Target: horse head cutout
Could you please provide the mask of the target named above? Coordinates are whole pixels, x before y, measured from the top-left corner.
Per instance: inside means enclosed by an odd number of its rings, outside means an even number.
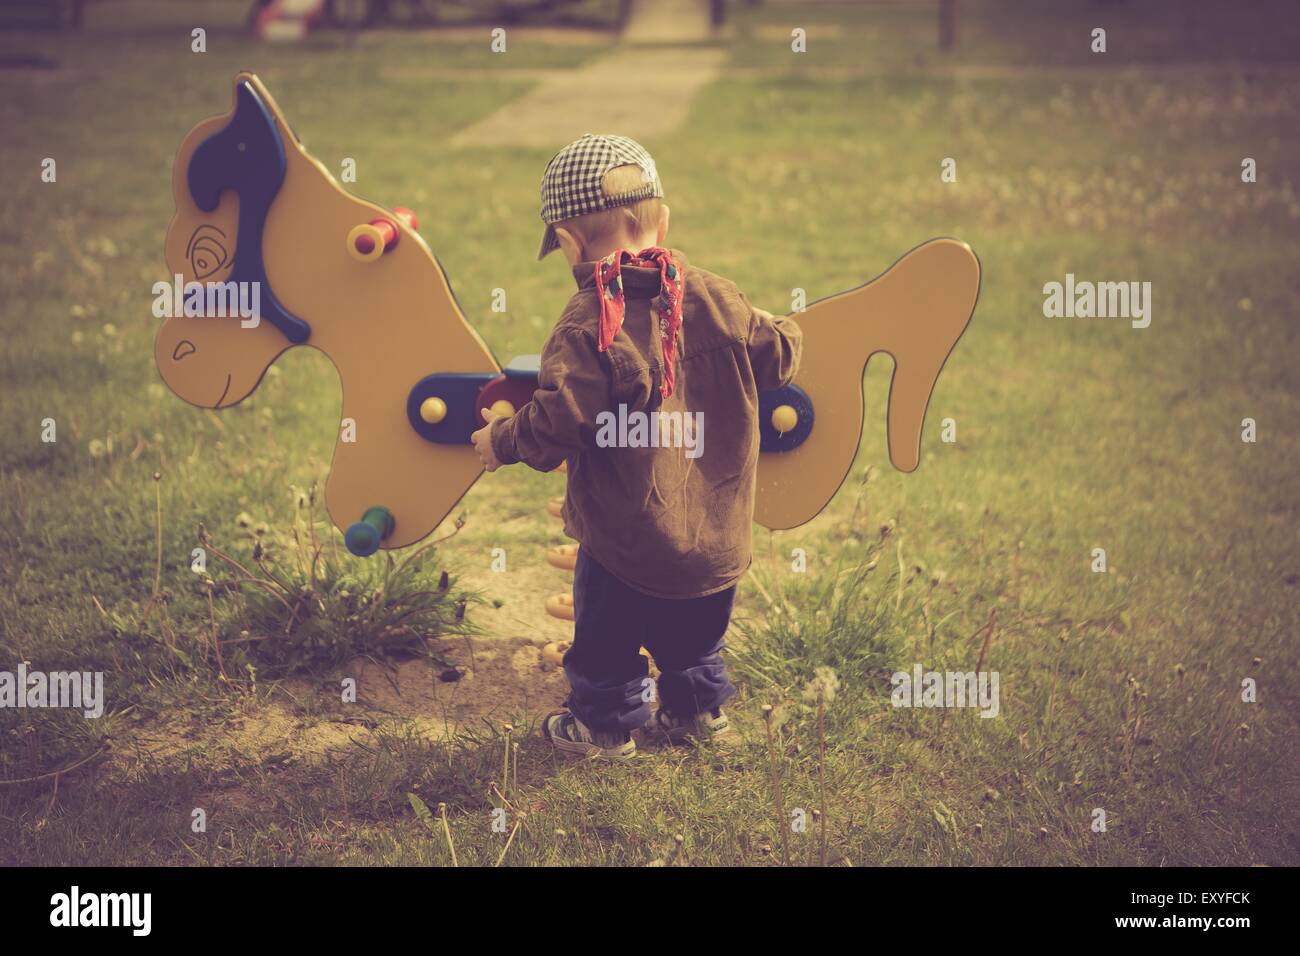
[[[254,320],[237,314],[175,315],[164,320],[155,340],[155,358],[164,381],[178,396],[200,407],[225,408],[249,396],[277,356],[297,343],[326,353],[337,369],[343,388],[342,422],[326,489],[326,508],[337,527],[352,528],[377,506],[388,511],[388,522],[368,543],[360,527],[360,550],[410,545],[426,536],[442,521],[482,471],[472,446],[430,440],[413,429],[407,406],[413,387],[438,368],[489,380],[502,377],[499,365],[460,311],[439,263],[413,227],[401,216],[347,193],[298,141],[269,93],[254,74],[242,73],[235,77],[233,111],[201,122],[184,138],[171,177],[176,211],[164,247],[170,273],[181,277],[187,302],[218,286],[225,286],[225,302],[237,295],[260,301]]]

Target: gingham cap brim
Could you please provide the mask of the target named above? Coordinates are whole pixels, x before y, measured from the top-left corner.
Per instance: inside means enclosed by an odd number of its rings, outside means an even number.
[[[653,197],[663,198],[664,193],[654,160],[642,146],[629,138],[620,136],[587,134],[555,154],[548,163],[541,182],[541,217],[546,227],[538,255],[539,260],[559,247],[553,224],[586,214],[603,211]],[[644,171],[646,183],[643,187],[612,197],[605,196],[603,189],[604,176],[613,168],[628,165],[640,167]]]
[[[545,258],[545,256],[559,248],[559,243],[553,225],[548,224],[545,228],[544,234],[537,257],[539,261]]]

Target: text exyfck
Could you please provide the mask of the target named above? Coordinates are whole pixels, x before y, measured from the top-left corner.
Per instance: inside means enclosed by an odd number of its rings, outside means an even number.
[[[905,672],[895,672],[890,679],[895,687],[890,697],[894,707],[950,708],[959,707],[978,707],[982,718],[997,717],[999,710],[999,672],[948,672],[924,671],[921,663],[916,663],[912,674]]]
[[[685,449],[685,456],[690,459],[699,458],[703,451],[704,426],[702,412],[653,412],[628,411],[626,404],[619,404],[617,416],[613,411],[603,411],[596,415],[596,444],[600,447],[679,447]]]
[[[246,282],[184,282],[182,274],[175,274],[172,283],[161,281],[154,283],[152,290],[154,294],[153,314],[156,318],[179,317],[205,318],[240,317],[242,328],[256,328],[260,323],[260,283],[256,281]]]
[[[61,708],[82,709],[85,717],[95,719],[102,716],[104,707],[103,692],[103,672],[55,672],[29,671],[25,662],[18,666],[16,672],[0,671],[0,708]]]
[[[58,893],[51,897],[50,925],[56,927],[131,927],[134,936],[148,936],[151,931],[151,893],[82,893],[77,885],[73,885],[69,893]]]
[[[1064,284],[1053,281],[1042,286],[1044,296],[1043,313],[1045,317],[1092,318],[1122,317],[1131,319],[1132,328],[1147,328],[1151,322],[1151,282],[1076,282],[1073,273],[1067,273]]]

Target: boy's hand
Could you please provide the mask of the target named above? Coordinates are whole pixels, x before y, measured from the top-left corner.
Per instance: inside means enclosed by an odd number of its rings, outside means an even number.
[[[507,417],[487,408],[481,410],[482,415],[487,423],[484,427],[474,432],[471,436],[471,441],[486,471],[491,473],[501,466],[501,462],[497,458],[493,449],[491,439],[492,424],[496,418]]]

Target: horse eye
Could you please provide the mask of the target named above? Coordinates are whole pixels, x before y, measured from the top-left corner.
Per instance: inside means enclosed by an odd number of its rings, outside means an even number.
[[[213,274],[226,264],[228,257],[228,252],[225,246],[215,235],[197,235],[190,249],[191,267],[196,279],[200,281]]]

